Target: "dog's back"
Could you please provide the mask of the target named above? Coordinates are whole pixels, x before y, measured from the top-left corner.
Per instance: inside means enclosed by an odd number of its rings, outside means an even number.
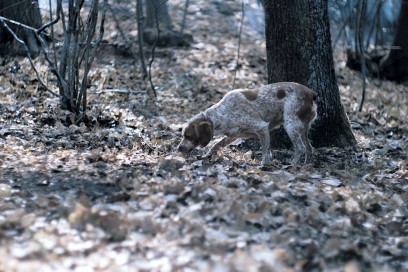
[[[234,100],[240,100],[240,103],[244,104],[251,112],[256,111],[264,121],[269,122],[271,128],[275,127],[283,123],[285,116],[298,118],[303,122],[309,123],[316,115],[316,106],[314,102],[318,94],[305,86],[294,82],[281,82],[262,86],[258,89],[241,89],[230,92],[228,95],[239,96]],[[245,106],[243,107],[236,107],[241,113]],[[241,97],[238,93],[242,94]]]

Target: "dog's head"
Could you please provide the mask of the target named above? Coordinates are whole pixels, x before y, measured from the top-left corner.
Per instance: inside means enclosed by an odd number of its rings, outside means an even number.
[[[207,146],[211,140],[213,136],[213,125],[211,121],[205,118],[206,117],[202,114],[196,116],[188,122],[184,128],[183,127],[182,134],[183,138],[178,147],[178,150],[183,153],[187,153],[192,150],[199,145],[203,147]]]

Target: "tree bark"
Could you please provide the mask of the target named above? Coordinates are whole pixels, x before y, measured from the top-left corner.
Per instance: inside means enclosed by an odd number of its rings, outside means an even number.
[[[408,15],[408,1],[402,1],[401,8],[398,21],[398,27],[394,39],[393,43],[393,47],[396,47],[398,49],[392,49],[389,55],[384,61],[380,63],[380,75],[388,79],[397,81],[401,81],[408,80]]]
[[[305,85],[318,93],[317,103],[318,109],[318,117],[311,129],[310,136],[313,146],[318,147],[336,146],[340,147],[355,146],[356,142],[350,126],[348,118],[341,102],[335,76],[329,27],[327,0],[272,0],[265,1],[266,39],[268,82],[294,81]],[[288,142],[283,135],[286,134],[281,131],[272,134],[272,145],[277,146],[282,142]]]
[[[0,15],[4,17],[35,28],[41,27],[42,23],[41,16],[39,8],[38,1],[28,0],[13,1],[7,0],[0,0]],[[6,55],[11,56],[20,55],[25,56],[26,53],[19,43],[17,43],[9,32],[4,27],[0,25],[0,55]],[[31,54],[33,57],[38,55],[40,51],[40,44],[32,31],[20,26],[6,22],[9,27],[15,32],[17,36],[25,42],[29,49]]]

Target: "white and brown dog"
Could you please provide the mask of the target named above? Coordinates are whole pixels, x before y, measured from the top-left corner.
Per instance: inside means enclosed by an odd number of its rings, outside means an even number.
[[[317,115],[315,100],[317,93],[300,84],[291,82],[282,82],[263,86],[257,89],[242,89],[234,90],[226,94],[218,103],[198,114],[188,121],[182,131],[183,138],[178,147],[179,152],[187,153],[199,145],[203,147],[207,146],[214,136],[225,135],[222,139],[212,146],[204,157],[209,157],[219,149],[229,144],[238,138],[249,138],[258,137],[260,141],[262,150],[262,166],[270,163],[270,130],[283,125],[294,146],[294,155],[292,163],[296,165],[304,153],[306,163],[310,161],[313,149],[308,138],[308,133],[311,125]]]

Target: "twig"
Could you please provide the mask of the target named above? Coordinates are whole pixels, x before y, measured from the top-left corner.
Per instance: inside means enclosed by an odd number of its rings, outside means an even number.
[[[52,26],[57,23],[60,19],[60,17],[58,13],[57,16],[54,20],[52,20],[40,27],[37,31],[38,34],[42,34],[40,33],[42,32],[49,27]],[[52,19],[52,13],[50,10],[50,17],[51,15],[50,19]],[[51,3],[49,4],[51,5]],[[49,7],[51,8],[51,6]]]
[[[34,64],[28,47],[23,40],[20,39],[15,33],[7,24],[1,17],[0,20],[2,23],[5,29],[13,36],[16,41],[22,45],[26,53],[29,60],[31,66],[35,73],[37,78],[42,86],[49,92],[55,96],[57,97],[61,97],[60,95],[52,91],[44,82],[41,78]]]
[[[36,36],[36,38],[40,41],[42,52],[43,50],[44,56],[45,58],[49,65],[50,65],[51,71],[57,78],[58,82],[62,88],[66,89],[67,87],[66,81],[63,78],[58,71],[56,65],[57,64],[53,62],[48,55],[46,48],[46,44],[45,42],[40,35],[36,32],[34,32]]]
[[[241,41],[242,31],[244,23],[245,10],[244,1],[242,0],[241,5],[241,14],[242,12],[241,21],[239,32],[238,44],[237,53],[236,65],[234,71],[234,75],[233,80],[232,89],[235,89],[235,83],[236,79],[237,71],[239,68],[239,61],[240,53]]]
[[[2,16],[0,16],[0,20],[3,21],[14,24],[15,25],[25,28],[32,31],[36,32],[39,30],[37,29],[32,27],[16,21],[6,18]]]

